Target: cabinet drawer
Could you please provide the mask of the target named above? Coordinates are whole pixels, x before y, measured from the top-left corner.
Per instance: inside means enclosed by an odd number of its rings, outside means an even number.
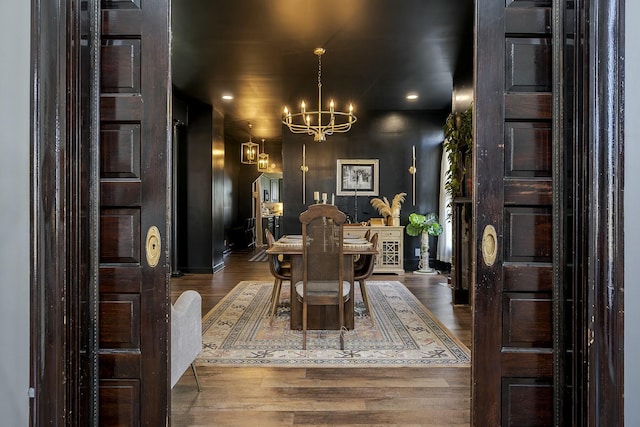
[[[379,239],[398,239],[402,237],[402,230],[386,230],[382,228],[374,231],[378,233]]]
[[[351,227],[347,226],[349,227],[343,227],[343,236],[346,237],[364,237],[365,233],[366,233],[367,229],[363,227]]]

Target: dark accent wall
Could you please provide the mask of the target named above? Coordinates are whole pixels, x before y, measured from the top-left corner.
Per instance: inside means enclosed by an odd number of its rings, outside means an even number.
[[[238,205],[239,195],[242,191],[250,197],[250,185],[245,188],[239,185],[240,175],[240,165],[239,156],[240,148],[230,141],[225,134],[224,143],[225,162],[224,165],[224,204],[223,208],[224,240],[224,250],[232,249],[232,245],[240,231],[234,233],[234,227],[241,227],[241,220],[244,216],[239,213]]]
[[[183,272],[200,273],[211,273],[223,268],[225,184],[224,159],[223,116],[210,105],[175,94],[173,104],[173,118],[185,124],[179,127],[176,158],[177,162],[177,204],[174,208],[174,223],[177,228],[177,245],[178,269]]]
[[[302,143],[306,144],[308,166],[306,199],[307,205],[311,203],[313,191],[336,193],[336,159],[379,159],[379,198],[385,196],[391,200],[398,192],[406,192],[407,196],[401,212],[401,224],[406,225],[410,212],[438,212],[440,168],[443,134],[442,127],[448,111],[373,112],[359,115],[358,121],[349,133],[332,135],[325,142],[317,143],[310,136],[293,134],[283,128],[283,142],[269,141],[264,144],[270,156],[270,163],[275,165],[270,171],[283,171],[283,181],[281,199],[284,204],[283,233],[301,233],[298,215],[307,208],[302,205],[301,163]],[[222,253],[238,235],[245,219],[251,217],[251,185],[261,174],[254,165],[240,164],[240,141],[233,141],[226,137],[222,143],[222,115],[214,111],[211,106],[190,100],[181,103],[174,103],[174,115],[187,123],[185,141],[178,144],[178,201],[177,212],[179,269],[186,272],[210,272],[222,265]],[[405,269],[416,269],[418,260],[413,249],[420,247],[419,238],[405,235]],[[370,204],[371,197],[358,196],[357,201],[358,221],[381,216]],[[417,156],[416,207],[412,206],[411,176],[408,171],[414,144]],[[352,196],[336,196],[336,205],[355,220],[355,200]],[[430,246],[435,247],[435,237]]]
[[[211,165],[213,177],[212,182],[212,190],[213,194],[211,207],[212,219],[212,232],[211,236],[212,260],[213,271],[218,271],[224,267],[223,255],[225,242],[225,238],[224,229],[225,229],[224,218],[225,211],[224,206],[229,197],[226,193],[225,188],[225,155],[224,132],[224,115],[219,111],[214,108],[213,115],[212,144],[210,150],[212,161]]]
[[[409,213],[438,212],[440,170],[443,136],[442,126],[449,111],[408,111],[403,112],[376,112],[358,115],[358,120],[349,133],[330,135],[325,142],[314,142],[311,136],[293,134],[283,127],[283,182],[282,197],[284,204],[283,233],[290,234],[301,233],[298,215],[307,208],[302,203],[302,174],[300,170],[302,151],[302,144],[306,144],[307,164],[310,170],[307,174],[306,205],[313,204],[313,191],[326,192],[330,198],[332,193],[336,193],[336,159],[379,159],[379,198],[386,196],[390,201],[396,193],[407,192],[407,197],[401,212],[401,224],[406,226]],[[420,248],[419,238],[405,235],[405,269],[417,269],[418,258],[414,256],[414,248]],[[370,204],[371,197],[357,197],[358,221],[364,221],[372,217],[381,217]],[[356,204],[354,196],[336,196],[336,206],[353,218]],[[417,162],[416,193],[416,206],[412,206],[412,178],[407,169],[411,166],[412,148],[415,144]],[[435,238],[430,246],[435,248]]]

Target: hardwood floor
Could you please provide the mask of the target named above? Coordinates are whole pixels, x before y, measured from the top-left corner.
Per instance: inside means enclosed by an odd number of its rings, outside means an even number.
[[[172,391],[172,426],[277,426],[294,425],[317,426],[468,426],[470,422],[470,368],[357,368],[353,369],[240,367],[236,368],[199,367],[198,372],[203,392],[197,392],[192,372],[188,369]],[[241,280],[272,280],[266,262],[248,262],[249,253],[233,253],[225,257],[225,269],[213,275],[188,275],[172,279],[171,288],[172,302],[184,290],[193,289],[201,293],[203,316]],[[471,309],[467,306],[452,306],[451,291],[446,285],[446,277],[417,275],[408,272],[404,276],[392,275],[374,275],[370,280],[398,280],[405,284],[427,308],[469,348],[471,341]]]

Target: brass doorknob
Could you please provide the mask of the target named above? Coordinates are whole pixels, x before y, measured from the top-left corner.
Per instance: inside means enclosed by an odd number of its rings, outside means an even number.
[[[483,232],[482,243],[482,254],[484,263],[488,266],[492,266],[495,262],[497,255],[498,251],[498,247],[497,234],[495,228],[491,225],[486,225]]]
[[[150,267],[155,267],[158,263],[160,258],[161,250],[161,238],[159,230],[156,226],[151,226],[147,232],[146,241],[146,256],[147,262]]]

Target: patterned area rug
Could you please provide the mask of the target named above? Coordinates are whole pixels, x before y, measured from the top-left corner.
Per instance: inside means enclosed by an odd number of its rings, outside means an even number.
[[[197,360],[198,365],[237,366],[242,365],[280,367],[326,367],[445,366],[470,367],[470,351],[444,327],[402,283],[395,281],[367,281],[367,287],[375,321],[374,327],[366,314],[358,286],[355,293],[355,329],[345,334],[345,349],[340,351],[338,331],[307,331],[307,350],[302,350],[302,332],[289,329],[289,282],[283,284],[277,315],[270,327],[268,318],[269,302],[273,284],[269,282],[258,282],[242,281],[203,318],[203,350]]]
[[[253,255],[252,254],[248,260],[248,261],[255,262],[266,262],[268,259],[268,254],[266,253],[266,249],[259,249]]]

